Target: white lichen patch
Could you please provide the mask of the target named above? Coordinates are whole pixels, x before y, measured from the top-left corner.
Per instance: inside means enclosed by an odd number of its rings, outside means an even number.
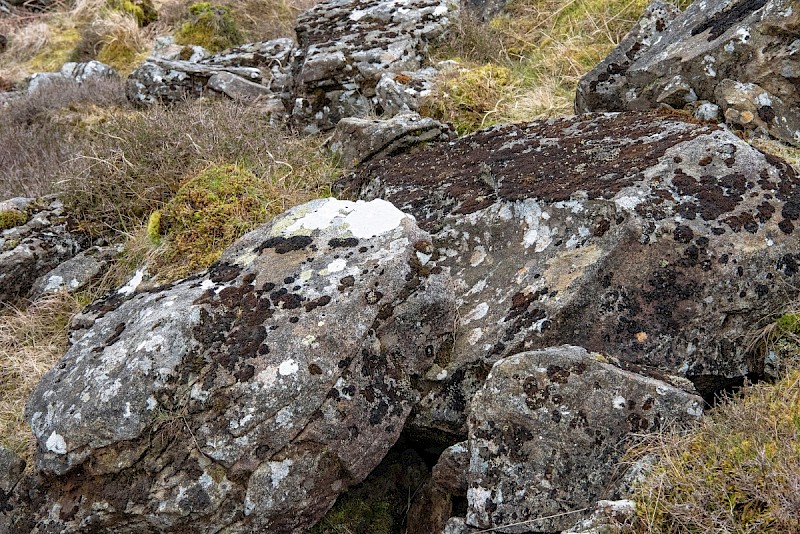
[[[60,455],[66,454],[67,450],[65,441],[63,437],[55,432],[53,432],[48,438],[45,445],[46,445],[47,450]]]
[[[276,225],[279,232],[285,236],[296,235],[306,235],[313,231],[335,226],[340,226],[352,236],[359,239],[371,238],[388,232],[398,227],[403,219],[410,217],[385,200],[377,199],[369,202],[361,201],[343,201],[333,198],[329,198],[307,204],[311,211],[304,214],[300,211],[291,214],[301,216],[283,229]],[[287,218],[292,219],[290,214]]]
[[[293,375],[298,372],[299,367],[298,363],[294,359],[289,359],[284,361],[279,365],[278,369],[278,373],[283,376]]]
[[[136,271],[134,275],[129,282],[119,289],[117,293],[128,296],[133,294],[144,279],[145,271],[142,269]]]
[[[268,462],[271,470],[271,483],[273,488],[277,488],[284,479],[288,477],[290,469],[294,462],[290,459],[286,459],[279,462]]]
[[[612,400],[612,406],[616,409],[620,410],[624,409],[624,408],[626,404],[626,400],[624,397],[617,395]]]
[[[461,321],[462,325],[465,325],[472,321],[481,319],[486,316],[489,310],[489,305],[485,302],[481,302],[483,303],[478,304],[475,308],[468,313],[462,317]]]

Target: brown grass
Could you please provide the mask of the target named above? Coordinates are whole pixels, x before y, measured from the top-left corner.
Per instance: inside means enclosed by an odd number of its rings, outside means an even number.
[[[0,314],[0,444],[22,456],[30,466],[34,443],[33,436],[23,417],[25,403],[41,377],[64,353],[67,347],[67,326],[71,317],[80,310],[81,305],[76,297],[64,294],[43,298],[25,310],[7,309]]]

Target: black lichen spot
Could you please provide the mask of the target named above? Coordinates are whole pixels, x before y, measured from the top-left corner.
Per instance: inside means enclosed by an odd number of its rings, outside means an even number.
[[[560,366],[555,365],[547,368],[547,375],[549,379],[553,382],[561,384],[567,383],[568,379],[570,375],[570,371]]]
[[[229,282],[236,278],[240,274],[242,270],[240,267],[223,262],[218,262],[209,267],[209,276],[212,282],[217,283],[224,283]]]
[[[798,264],[800,261],[800,254],[785,254],[778,262],[776,268],[778,271],[782,271],[788,276],[794,276],[798,271]]]
[[[761,120],[768,123],[772,121],[776,118],[776,114],[774,110],[771,106],[762,106],[758,108],[757,113]]]
[[[307,313],[313,310],[318,307],[325,306],[331,302],[331,296],[325,295],[320,297],[305,304],[305,309]]]
[[[298,308],[302,305],[303,297],[294,293],[289,293],[284,289],[275,292],[271,294],[272,301],[275,306],[286,310],[290,310]]]
[[[353,287],[356,279],[352,276],[347,276],[340,279],[338,289],[342,293],[346,288]]]
[[[115,328],[111,336],[104,342],[107,347],[115,343],[120,337],[127,326],[123,323],[119,323]]]
[[[249,364],[247,364],[242,368],[238,371],[234,373],[234,377],[240,382],[244,382],[250,380],[254,375],[255,367]]]
[[[679,225],[674,229],[673,233],[673,237],[675,241],[686,244],[691,242],[694,237],[693,231],[687,226],[683,225]]]
[[[317,364],[312,363],[308,365],[308,369],[311,375],[321,375],[323,371],[322,370]]]
[[[290,238],[278,237],[271,238],[265,241],[255,249],[255,252],[261,254],[264,250],[273,248],[277,254],[284,254],[292,251],[301,250],[310,245],[313,241],[312,237],[304,236],[294,236]]]
[[[332,248],[350,247],[354,247],[358,245],[359,241],[357,238],[334,238],[328,241],[328,245]]]
[[[375,290],[369,290],[365,295],[365,299],[367,303],[373,305],[379,302],[382,298],[384,296],[382,292]]]
[[[299,322],[299,317],[295,316],[293,316],[289,318],[289,322],[293,324],[295,324]]]
[[[762,8],[767,2],[767,0],[743,0],[735,3],[730,9],[717,12],[702,24],[693,29],[691,33],[692,36],[698,35],[710,29],[710,34],[707,41],[711,42],[719,37],[729,29],[743,20],[756,11]]]

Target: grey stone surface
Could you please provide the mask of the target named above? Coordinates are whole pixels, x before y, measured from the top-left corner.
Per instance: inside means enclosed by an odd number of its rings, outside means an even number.
[[[344,166],[348,168],[372,159],[379,160],[393,154],[402,152],[421,143],[448,141],[456,136],[452,128],[433,119],[421,116],[414,112],[407,112],[384,120],[378,119],[344,118],[338,123],[330,144],[330,149],[340,157]]]
[[[86,287],[107,271],[108,267],[123,251],[123,247],[119,245],[100,247],[94,246],[81,252],[72,258],[63,262],[50,271],[39,278],[33,285],[29,294],[29,298],[34,299],[44,295],[58,293],[63,291],[72,292],[77,291]]]
[[[407,71],[399,73],[384,73],[375,88],[377,101],[377,105],[384,114],[391,116],[419,110],[422,100],[431,94],[438,71],[434,68],[430,67],[415,71]]]
[[[573,346],[562,346],[514,355],[496,362],[484,385],[471,401],[468,444],[470,452],[467,524],[474,527],[508,533],[561,531],[572,527],[585,511],[607,495],[628,435],[660,431],[670,424],[693,424],[702,414],[702,399],[660,381],[625,371],[607,363],[603,357]]]
[[[30,78],[28,84],[28,93],[32,93],[43,87],[49,83],[54,83],[75,82],[79,84],[91,79],[115,78],[119,76],[116,70],[96,60],[79,63],[71,62],[65,63],[59,72],[34,73]]]
[[[554,120],[498,127],[418,151],[364,164],[337,186],[365,199],[382,197],[415,216],[421,227],[432,233],[443,266],[450,267],[458,297],[459,329],[451,356],[438,360],[421,385],[425,393],[415,423],[462,433],[465,407],[495,361],[517,352],[568,343],[619,358],[626,367],[659,376],[687,377],[706,396],[745,375],[767,373],[763,360],[747,353],[747,337],[761,317],[797,297],[798,277],[797,223],[800,218],[800,180],[787,163],[756,150],[719,125],[688,123],[678,115],[630,113]]]
[[[800,147],[800,64],[797,59],[800,11],[792,0],[707,0],[692,3],[682,14],[675,16],[674,9],[661,2],[653,3],[644,18],[613,53],[580,81],[576,98],[577,112],[639,110],[665,105],[683,109],[696,98],[720,105],[728,122],[740,129],[765,133]]]
[[[0,447],[0,503],[12,491],[22,477],[25,466],[25,462],[15,453],[5,448]]]
[[[412,384],[424,374],[452,335],[454,304],[449,276],[435,264],[428,235],[409,217],[384,201],[360,203],[321,199],[293,209],[240,239],[207,272],[163,288],[119,290],[93,305],[66,355],[42,380],[28,403],[26,414],[37,440],[36,467],[50,479],[47,498],[36,514],[42,522],[53,521],[50,512],[70,495],[82,495],[71,514],[56,516],[58,529],[77,530],[81,524],[121,532],[158,532],[185,528],[197,532],[304,532],[321,517],[347,487],[364,479],[396,441],[418,396]]]

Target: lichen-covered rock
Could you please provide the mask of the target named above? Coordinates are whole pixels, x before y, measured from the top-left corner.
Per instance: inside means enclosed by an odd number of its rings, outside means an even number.
[[[72,231],[72,224],[61,201],[55,200],[46,205],[39,205],[31,199],[13,199],[0,204],[0,221],[7,221],[14,217],[15,223],[0,226],[0,303],[9,303],[21,297],[25,297],[38,278],[77,254],[88,245],[87,237]]]
[[[157,102],[174,102],[189,97],[197,97],[208,94],[224,95],[235,100],[275,99],[279,102],[289,98],[292,85],[291,71],[295,45],[291,39],[284,38],[249,44],[209,56],[193,51],[192,57],[185,60],[151,57],[130,75],[127,82],[127,97],[134,103],[148,105]],[[161,55],[172,58],[166,43]]]
[[[670,424],[692,424],[702,415],[702,399],[660,381],[618,369],[579,347],[563,346],[515,355],[496,362],[484,385],[471,401],[468,428],[470,458],[467,495],[468,507],[466,521],[470,526],[510,533],[538,531],[552,532],[571,528],[584,510],[607,496],[628,435],[660,431]]]
[[[786,162],[758,151],[717,125],[700,125],[663,113],[629,113],[553,120],[489,129],[460,139],[363,165],[338,187],[361,192],[362,198],[384,198],[415,216],[421,227],[432,233],[443,265],[451,268],[459,305],[459,329],[452,352],[439,358],[421,386],[429,391],[419,407],[418,423],[462,432],[465,406],[497,359],[522,351],[568,343],[620,358],[624,365],[689,378],[702,393],[711,395],[730,381],[764,370],[764,361],[747,352],[747,337],[759,320],[798,295],[800,266],[797,241],[800,212],[800,180]]]
[[[577,112],[640,110],[665,104],[676,108],[691,107],[695,100],[709,101],[721,106],[726,118],[739,128],[759,130],[796,145],[800,145],[800,64],[797,59],[800,11],[792,0],[709,0],[694,3],[677,17],[672,7],[661,2],[653,3],[641,21],[613,53],[580,81],[576,98]]]
[[[36,73],[31,76],[28,86],[28,93],[32,93],[49,83],[54,82],[67,82],[71,81],[80,84],[88,80],[93,79],[115,78],[119,76],[116,70],[105,64],[95,60],[79,63],[71,62],[65,63],[59,72],[55,73],[48,72],[42,73]]]
[[[434,68],[430,67],[415,71],[406,71],[398,73],[389,73],[383,74],[375,89],[376,91],[377,105],[382,113],[391,116],[419,110],[423,99],[429,96],[432,92],[438,71]]]
[[[0,503],[9,495],[22,477],[25,466],[25,462],[13,452],[0,446]],[[0,506],[0,511],[2,511],[3,506]]]
[[[448,126],[428,117],[422,117],[416,112],[407,112],[385,120],[375,119],[345,118],[338,123],[330,144],[331,151],[339,155],[344,167],[353,167],[358,164],[371,159],[381,159],[393,154],[401,152],[415,145],[428,142],[446,141],[455,137],[455,132]]]
[[[124,248],[120,245],[104,246],[94,246],[63,262],[50,271],[39,278],[33,285],[29,294],[30,299],[35,299],[43,295],[57,293],[64,291],[73,292],[82,289],[106,272],[111,263],[123,252]]]
[[[629,499],[622,499],[618,500],[601,500],[597,502],[590,517],[581,521],[570,529],[561,533],[563,534],[605,534],[617,532],[624,532],[625,527],[631,528],[637,519],[635,502]]]
[[[76,531],[79,525],[122,533],[188,529],[194,532],[303,532],[321,518],[342,491],[365,478],[395,442],[418,395],[412,387],[452,337],[454,304],[449,277],[435,263],[429,237],[409,217],[384,201],[354,203],[324,198],[298,207],[238,240],[207,272],[162,288],[117,292],[89,307],[91,317],[62,360],[44,377],[29,401],[26,414],[37,440],[36,467],[49,481],[48,503],[37,511],[44,524],[58,517],[58,527]]]
[[[445,0],[326,0],[300,15],[296,27],[299,46],[295,75],[295,105],[292,113],[295,123],[306,132],[330,130],[343,117],[367,117],[377,104],[376,87],[383,74],[417,70],[422,66],[428,43],[445,32],[458,6]]]

